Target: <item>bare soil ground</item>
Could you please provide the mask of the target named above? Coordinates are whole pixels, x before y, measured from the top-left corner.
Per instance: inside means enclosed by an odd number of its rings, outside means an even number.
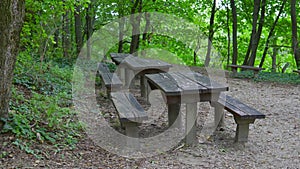
[[[14,138],[9,135],[1,135],[0,139],[1,147],[1,151],[6,151],[9,155],[0,159],[0,168],[109,168],[216,168],[286,168],[293,169],[300,168],[300,86],[275,84],[271,83],[257,83],[250,80],[245,80],[228,78],[228,82],[230,89],[228,94],[253,107],[260,111],[266,115],[266,119],[262,119],[256,120],[254,124],[250,125],[249,141],[244,145],[234,143],[235,129],[235,123],[232,115],[226,112],[225,127],[217,130],[209,138],[206,132],[202,117],[210,121],[212,111],[207,104],[201,102],[202,109],[199,109],[198,124],[197,132],[198,136],[199,144],[192,146],[183,146],[180,142],[178,145],[166,152],[162,152],[154,156],[140,159],[126,158],[110,153],[94,143],[88,136],[82,138],[73,150],[66,150],[56,151],[51,146],[43,144],[35,146],[45,152],[39,160],[32,155],[28,154],[11,144]],[[153,114],[150,119],[149,125],[143,125],[140,127],[142,132],[149,136],[159,133],[165,130],[167,125],[167,120],[166,113],[157,115]],[[106,116],[106,118],[116,130],[122,131],[118,124],[113,106],[106,98],[100,96],[99,100],[103,105],[102,110]],[[137,95],[138,99],[146,109],[150,107]],[[154,108],[153,112],[157,112]]]

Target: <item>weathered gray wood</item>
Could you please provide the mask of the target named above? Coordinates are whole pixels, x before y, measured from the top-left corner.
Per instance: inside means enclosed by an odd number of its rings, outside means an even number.
[[[145,75],[151,89],[160,89],[164,94],[168,107],[168,112],[169,124],[173,124],[177,116],[177,111],[179,114],[179,109],[181,104],[186,103],[187,105],[186,132],[187,130],[185,141],[188,144],[194,144],[196,140],[195,119],[196,121],[197,102],[212,101],[217,101],[219,96],[219,92],[228,90],[228,86],[221,85],[209,80],[208,78],[198,73],[194,72],[170,72],[172,73],[167,73],[149,74]]]
[[[122,82],[117,75],[118,74],[112,73],[111,73],[107,65],[103,63],[99,63],[98,66],[98,72],[102,81],[102,89],[105,86],[108,98],[109,96],[110,98],[110,92],[112,91],[116,91],[122,88],[123,84]]]
[[[181,114],[179,113],[180,111],[180,104],[176,103],[177,104],[169,104],[167,105],[168,109],[168,123],[169,127],[173,126],[176,127],[180,127],[181,125]]]
[[[139,124],[148,119],[148,117],[145,111],[144,110],[132,94],[128,92],[112,92],[111,95],[112,100],[113,104],[116,109],[117,110],[119,119],[122,126],[125,127],[125,132],[126,136],[128,136],[126,139],[127,146],[131,148],[135,148],[135,149],[140,147],[139,143],[139,139],[138,128]]]
[[[300,76],[300,70],[293,70],[293,72],[298,73]]]
[[[212,103],[211,105],[213,106],[215,110],[214,111],[214,121],[216,129],[217,127],[221,127],[224,126],[224,110],[223,112],[224,107],[222,105],[218,104],[216,104]]]
[[[223,94],[221,94],[219,99],[219,103],[223,105],[226,110],[243,119],[248,119],[265,118],[265,115],[261,113],[255,109],[227,95]]]
[[[195,103],[187,103],[186,106],[187,111],[186,112],[186,125],[185,129],[186,134],[185,139],[186,144],[190,145],[193,144],[197,143],[196,136],[196,129],[197,111],[197,102]]]
[[[231,97],[224,94],[221,94],[218,102],[221,106],[214,105],[218,107],[223,106],[226,110],[234,115],[235,122],[237,123],[236,133],[235,140],[237,142],[247,142],[248,138],[249,128],[249,124],[254,122],[257,119],[265,118],[265,115],[241,102]]]
[[[244,69],[251,70],[254,72],[254,77],[256,77],[259,72],[259,71],[264,70],[266,69],[264,68],[256,67],[244,65],[227,65],[227,66],[232,68],[234,74],[236,74],[238,68]]]
[[[147,114],[132,94],[128,92],[112,92],[111,95],[113,103],[118,113],[120,121],[123,123],[133,122],[136,123],[142,123],[143,120],[147,120],[148,118]]]
[[[172,72],[170,73],[162,73],[150,75],[145,75],[150,84],[151,82],[156,88],[160,89],[169,96],[171,95],[188,94],[195,93],[199,94],[226,91],[228,90],[228,87],[209,80],[209,78],[201,75],[201,74],[194,72],[183,73],[179,72]]]
[[[256,67],[244,65],[228,65],[228,67],[235,68],[239,68],[253,70],[257,71],[264,70],[266,69],[264,68]]]
[[[141,94],[144,98],[146,95],[146,87],[147,83],[144,83],[144,75],[146,74],[150,74],[162,72],[167,72],[172,65],[168,63],[158,60],[148,59],[136,57],[129,55],[123,61],[119,66],[125,69],[125,81],[126,87],[130,87],[132,81],[135,76],[139,76],[141,77],[140,86],[141,90]]]
[[[111,58],[113,62],[117,65],[121,64],[124,59],[128,56],[133,56],[131,54],[119,53],[110,53]]]
[[[110,73],[109,67],[104,63],[99,63],[98,65],[98,69],[99,73]]]
[[[248,141],[249,129],[249,125],[250,123],[254,123],[255,119],[241,119],[237,117],[236,116],[235,120],[237,124],[236,130],[235,141],[236,142],[246,142]]]

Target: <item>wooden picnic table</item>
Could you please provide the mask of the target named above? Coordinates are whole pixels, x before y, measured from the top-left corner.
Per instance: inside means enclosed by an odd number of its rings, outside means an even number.
[[[131,55],[126,57],[125,58],[119,65],[118,65],[120,69],[124,69],[125,75],[125,77],[121,76],[125,81],[125,86],[129,87],[131,83],[135,76],[139,75],[140,77],[140,82],[141,94],[144,98],[146,95],[146,87],[145,74],[150,74],[164,72],[168,72],[169,68],[173,66],[172,65],[168,63],[158,60],[142,58],[136,57]]]
[[[169,126],[181,126],[181,119],[179,111],[181,104],[186,104],[186,118],[185,129],[186,135],[185,142],[188,144],[192,144],[196,142],[196,129],[197,107],[197,102],[207,102],[205,101],[213,102],[217,102],[219,98],[220,93],[229,90],[227,86],[211,81],[208,77],[195,72],[173,72],[169,73],[162,73],[145,75],[147,81],[151,89],[159,89],[163,92],[166,99],[166,103],[168,108],[168,116]],[[218,114],[218,116],[223,116],[223,114]]]
[[[111,58],[113,62],[117,65],[118,65],[128,56],[132,56],[134,55],[123,53],[110,53]]]

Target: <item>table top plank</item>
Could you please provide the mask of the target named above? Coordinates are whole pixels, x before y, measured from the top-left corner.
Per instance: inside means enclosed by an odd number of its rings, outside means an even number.
[[[217,83],[212,81],[207,77],[195,72],[188,72],[184,73],[180,72],[172,72],[170,73],[163,73],[148,75],[146,75],[147,80],[168,95],[190,94],[201,93],[211,93],[217,91],[217,92],[226,91],[228,90],[228,87]]]
[[[126,64],[126,66],[132,70],[137,70],[154,69],[168,69],[173,66],[172,65],[168,63],[158,60],[141,58],[132,56],[129,56],[124,59],[124,64]]]

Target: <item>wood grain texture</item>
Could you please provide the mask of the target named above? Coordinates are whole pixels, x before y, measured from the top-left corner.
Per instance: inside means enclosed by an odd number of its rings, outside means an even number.
[[[221,94],[218,103],[219,103],[224,106],[224,108],[228,111],[232,113],[240,118],[247,119],[265,118],[265,115],[261,113],[255,109],[231,97],[224,94]]]
[[[148,118],[147,114],[141,106],[136,99],[131,93],[127,92],[113,92],[112,91],[111,96],[114,106],[116,109],[118,113],[120,121],[123,123],[130,122],[142,123],[143,120],[147,120]]]

